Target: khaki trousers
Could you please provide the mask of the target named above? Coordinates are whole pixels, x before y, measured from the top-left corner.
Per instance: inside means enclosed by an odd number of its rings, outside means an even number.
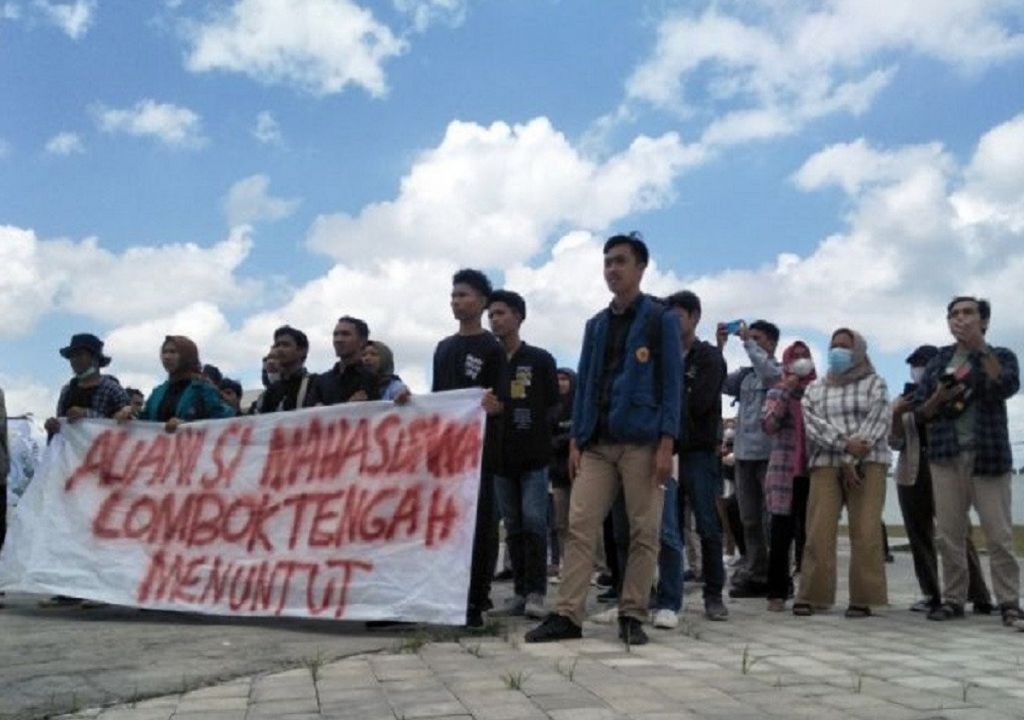
[[[973,452],[963,452],[950,462],[930,462],[933,486],[936,520],[936,544],[942,563],[944,601],[964,605],[968,592],[968,568],[966,550],[969,510],[973,506],[980,519],[990,557],[990,570],[994,594],[998,603],[1018,606],[1020,585],[1019,566],[1013,552],[1013,536],[1011,512],[1011,478],[1009,473],[1001,476],[977,476],[973,474],[974,456]]]
[[[569,525],[560,584],[555,611],[582,626],[595,556],[595,550],[604,520],[622,487],[630,530],[628,553],[619,603],[619,614],[642,620],[647,619],[650,592],[657,563],[663,491],[654,480],[655,444],[642,445],[629,443],[598,443],[582,452],[580,467],[570,495]]]
[[[848,512],[851,555],[849,570],[849,604],[857,606],[883,605],[888,604],[881,523],[886,487],[885,465],[878,463],[864,463],[863,468],[863,482],[859,488],[845,489],[838,467],[815,467],[811,471],[806,523],[806,539],[796,600],[817,607],[827,607],[835,604],[837,576],[836,544],[839,518],[844,502]]]

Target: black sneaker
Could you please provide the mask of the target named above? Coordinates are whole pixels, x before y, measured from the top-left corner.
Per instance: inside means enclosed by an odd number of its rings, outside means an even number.
[[[963,605],[949,602],[945,602],[931,610],[927,615],[927,620],[938,621],[943,621],[951,619],[962,619],[965,615]]]
[[[618,593],[614,588],[610,588],[604,592],[597,595],[596,600],[601,603],[612,603],[618,601]]]
[[[594,584],[600,587],[611,587],[613,584],[613,577],[608,573],[600,573],[597,577]]]
[[[470,607],[472,608],[467,609],[465,626],[467,629],[478,630],[484,627],[484,619],[483,614],[479,609]]]
[[[937,607],[939,603],[930,598],[923,598],[912,605],[909,609],[911,612],[924,613],[930,612]]]
[[[525,641],[529,643],[555,642],[562,640],[580,639],[582,635],[581,627],[568,618],[553,612],[547,616],[539,625],[527,632],[524,636]]]
[[[767,597],[768,593],[768,587],[766,583],[751,581],[747,581],[733,585],[729,592],[730,598],[758,598]]]
[[[634,645],[643,645],[647,644],[649,640],[647,635],[643,629],[641,621],[632,617],[620,615],[618,620],[619,624],[619,639],[623,641],[628,647]]]
[[[1017,622],[1024,618],[1024,613],[1018,605],[1012,603],[1000,604],[1000,611],[1002,618],[1002,623],[1008,627],[1014,627]]]
[[[705,600],[705,618],[711,621],[726,621],[729,615],[728,610],[720,597],[718,598],[710,598]]]
[[[978,615],[991,615],[995,609],[993,604],[990,602],[972,602],[972,613]]]

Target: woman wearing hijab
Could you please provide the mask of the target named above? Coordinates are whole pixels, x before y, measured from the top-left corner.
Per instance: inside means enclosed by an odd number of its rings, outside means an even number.
[[[138,417],[142,420],[164,422],[167,432],[174,432],[180,424],[197,420],[234,417],[235,410],[225,402],[217,388],[203,376],[197,346],[188,337],[168,335],[163,342],[160,355],[163,366],[168,375],[168,379],[152,391]]]
[[[394,373],[394,362],[393,353],[387,345],[377,340],[367,341],[362,357],[363,365],[376,375],[378,379],[381,399],[394,401],[400,404],[407,400],[411,393],[401,378]]]
[[[809,384],[802,401],[811,475],[807,515],[807,536],[798,593],[793,608],[794,615],[810,615],[817,609],[834,605],[836,588],[836,540],[839,517],[844,503],[848,512],[851,553],[849,572],[849,603],[845,617],[860,618],[871,616],[871,606],[888,604],[881,531],[881,518],[885,495],[886,470],[890,461],[890,452],[886,443],[891,419],[886,383],[875,371],[867,355],[867,345],[861,334],[841,327],[833,333],[830,345],[827,377]]]
[[[792,588],[789,557],[799,514],[806,512],[807,455],[803,415],[801,401],[806,389],[816,378],[815,368],[808,345],[797,340],[785,350],[782,357],[783,377],[768,393],[762,408],[762,427],[772,440],[764,491],[766,507],[770,517],[770,534],[767,610],[781,613]]]

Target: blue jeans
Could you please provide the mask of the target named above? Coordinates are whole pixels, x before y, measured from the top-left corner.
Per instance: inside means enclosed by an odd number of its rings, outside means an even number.
[[[546,467],[538,470],[527,471],[514,475],[495,475],[495,485],[498,503],[506,529],[508,550],[512,564],[515,593],[521,597],[533,593],[546,594],[547,572],[548,494],[548,472]]]
[[[679,460],[682,490],[679,494],[678,513],[682,517],[687,499],[692,503],[697,531],[701,541],[701,551],[704,600],[721,599],[725,578],[723,559],[722,531],[717,508],[717,499],[722,495],[722,482],[717,455],[712,451],[693,451],[681,453]]]
[[[679,483],[671,477],[666,483],[660,535],[660,548],[658,558],[659,577],[654,605],[655,609],[668,609],[678,613],[682,606],[683,584],[683,540],[680,531],[680,515],[678,509]]]
[[[681,609],[683,592],[683,542],[679,527],[678,500],[679,485],[675,479],[669,478],[665,487],[659,539],[660,543],[658,557],[658,582],[652,606],[656,609],[669,609],[677,613]],[[621,568],[625,566],[628,547],[629,527],[623,495],[621,493],[612,508],[612,517],[616,547]]]

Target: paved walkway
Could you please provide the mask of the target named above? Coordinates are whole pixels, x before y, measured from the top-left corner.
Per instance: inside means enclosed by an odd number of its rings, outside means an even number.
[[[496,635],[454,637],[420,629],[397,638],[345,631],[345,635],[326,635],[321,652],[305,655],[296,669],[247,673],[225,683],[196,688],[228,673],[230,668],[205,678],[198,670],[188,675],[174,692],[146,699],[153,691],[130,686],[132,673],[127,673],[117,694],[121,703],[65,715],[66,720],[240,720],[326,718],[369,720],[428,718],[535,719],[569,720],[727,718],[861,718],[865,720],[1024,718],[1024,634],[1002,627],[997,616],[968,618],[959,622],[933,623],[904,609],[915,599],[908,555],[901,553],[889,570],[893,609],[867,620],[847,620],[838,612],[803,618],[764,612],[764,600],[733,601],[729,623],[710,623],[701,618],[699,596],[691,595],[678,630],[650,630],[652,644],[627,651],[615,638],[615,627],[587,623],[584,640],[533,646],[521,642],[524,622],[498,627]],[[313,625],[280,631],[263,628],[252,636],[249,649],[263,647],[264,663],[282,641],[332,626]],[[201,625],[211,644],[230,634],[234,625]],[[373,653],[360,652],[351,639],[379,646]],[[332,660],[343,647],[361,654]],[[162,661],[158,647],[147,654],[153,664]],[[202,643],[195,649],[196,664],[205,662]]]

